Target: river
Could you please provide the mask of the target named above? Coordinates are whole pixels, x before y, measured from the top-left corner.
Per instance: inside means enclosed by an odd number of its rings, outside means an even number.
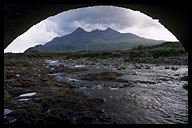
[[[61,61],[55,60],[46,60],[46,65],[48,69],[50,65],[56,65],[54,66],[63,65],[72,68],[79,67],[83,67],[89,69],[88,71],[83,71],[68,73],[62,73],[62,72],[51,74],[47,74],[53,76],[59,81],[70,83],[75,86],[87,95],[91,97],[102,98],[105,102],[100,106],[106,114],[112,117],[111,123],[124,124],[188,124],[188,90],[182,87],[189,83],[181,78],[188,76],[188,65],[183,65],[145,64],[132,63],[124,62],[120,60],[101,59],[94,62],[94,64],[88,59],[84,58],[83,60],[81,59]],[[103,72],[116,72],[122,74],[121,76],[117,77],[115,81],[93,81],[83,80],[80,78],[84,75],[96,73],[101,73]]]

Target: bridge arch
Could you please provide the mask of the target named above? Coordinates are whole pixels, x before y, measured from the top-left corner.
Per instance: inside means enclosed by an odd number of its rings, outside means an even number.
[[[29,28],[50,16],[53,16],[57,14],[67,10],[80,8],[93,6],[97,6],[102,5],[100,4],[5,4],[4,7],[4,49],[17,37],[29,29]],[[174,34],[179,41],[183,44],[184,48],[188,51],[189,38],[188,37],[188,10],[187,6],[180,4],[176,5],[176,4],[169,5],[161,4],[102,4],[103,5],[107,5],[121,7],[134,10],[139,11],[153,18],[154,19],[159,19],[159,22],[167,28],[170,32]]]

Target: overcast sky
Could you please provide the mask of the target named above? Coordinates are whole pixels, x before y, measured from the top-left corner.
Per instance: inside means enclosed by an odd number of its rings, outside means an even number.
[[[80,27],[87,31],[91,31],[97,29],[104,30],[107,28],[111,28],[118,31],[122,33],[132,33],[142,37],[159,40],[173,41],[177,41],[176,37],[171,33],[162,25],[158,21],[158,19],[153,19],[142,13],[138,11],[134,11],[127,9],[117,7],[107,6],[97,6],[93,7],[83,8],[72,10],[66,11],[58,14],[52,17],[50,17],[33,26],[26,32],[15,39],[3,52],[13,52],[15,53],[20,52],[24,52],[28,48],[40,44],[44,44],[50,41],[54,38],[58,36],[62,36],[70,33],[74,31],[78,27]]]

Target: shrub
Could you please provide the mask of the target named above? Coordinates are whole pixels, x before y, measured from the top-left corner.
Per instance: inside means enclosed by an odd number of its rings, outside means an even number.
[[[4,65],[7,66],[19,66],[24,67],[22,66],[26,67],[24,66],[30,66],[30,64],[27,60],[23,60],[9,59],[4,59]]]

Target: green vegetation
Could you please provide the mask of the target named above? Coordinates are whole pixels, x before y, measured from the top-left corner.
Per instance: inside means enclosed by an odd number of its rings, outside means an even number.
[[[185,50],[181,43],[177,42],[167,42],[162,44],[151,46],[145,46],[139,45],[139,46],[134,48],[129,51],[131,53],[131,57],[140,56],[143,54],[141,53],[147,53],[145,52],[151,53],[153,57],[157,57],[164,56],[164,57],[169,56],[174,56],[185,53],[187,52]]]
[[[21,67],[30,66],[30,65],[29,61],[25,60],[9,59],[4,59],[4,65],[7,66],[14,66]]]
[[[4,65],[7,66],[22,66],[20,67],[30,66],[30,62],[28,61],[27,57],[25,57],[23,53],[8,53],[4,54]]]
[[[47,53],[43,52],[39,52],[21,53],[8,53],[4,54],[4,60],[5,60],[4,64],[7,65],[13,66],[13,65],[17,66],[21,65],[25,66],[29,66],[30,65],[28,61],[27,62],[27,58],[51,58],[49,59],[58,58],[63,58],[70,59],[68,58],[74,59],[87,57],[90,58],[96,57],[105,59],[111,57],[111,58],[116,57],[121,57],[125,56],[130,58],[136,58],[140,57],[141,58],[150,57],[155,58],[162,57],[175,56],[183,54],[186,54],[186,52],[184,48],[181,43],[177,42],[167,42],[159,45],[149,46],[144,46],[140,45],[136,47],[129,50],[124,50],[98,51],[89,51],[69,52],[57,52],[53,53],[49,52]]]

